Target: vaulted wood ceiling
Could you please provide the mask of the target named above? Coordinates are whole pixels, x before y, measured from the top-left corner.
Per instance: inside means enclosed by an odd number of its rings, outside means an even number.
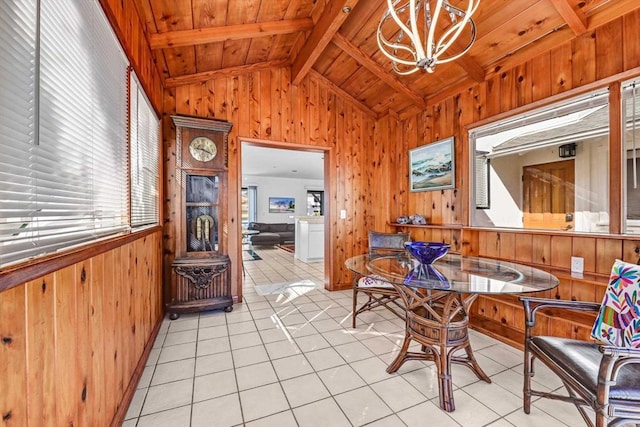
[[[440,65],[432,75],[421,71],[408,76],[399,76],[392,71],[389,60],[377,49],[376,29],[387,4],[386,0],[135,0],[140,15],[146,23],[148,36],[166,87],[203,81],[220,76],[285,66],[291,67],[292,83],[297,84],[309,73],[379,115],[391,111],[402,115],[420,111],[430,99],[446,93],[456,86],[486,79],[502,68],[513,66],[596,28],[640,6],[639,0],[482,0],[474,18],[477,25],[477,40],[469,52],[456,62]],[[453,4],[464,4],[465,0],[449,0]]]

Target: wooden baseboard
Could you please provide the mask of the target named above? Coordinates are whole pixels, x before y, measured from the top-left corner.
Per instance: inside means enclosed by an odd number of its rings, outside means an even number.
[[[158,334],[164,318],[164,312],[152,331],[146,346],[134,371],[128,386],[124,393],[120,403],[110,425],[112,427],[120,427],[123,422],[130,404],[136,391],[137,386],[145,368],[148,359]]]

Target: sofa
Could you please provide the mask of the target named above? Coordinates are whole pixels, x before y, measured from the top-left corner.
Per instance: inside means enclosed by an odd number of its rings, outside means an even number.
[[[251,245],[268,245],[272,246],[277,244],[281,244],[295,241],[295,224],[291,223],[266,223],[252,222],[248,224],[248,230],[256,230],[260,233],[248,236]]]

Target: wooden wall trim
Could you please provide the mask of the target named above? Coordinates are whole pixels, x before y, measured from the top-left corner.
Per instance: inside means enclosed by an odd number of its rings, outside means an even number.
[[[82,261],[145,237],[161,230],[161,226],[157,225],[142,230],[115,237],[110,237],[86,244],[81,247],[58,254],[54,254],[42,257],[42,259],[30,260],[26,262],[12,266],[0,271],[0,292],[7,290],[24,283],[54,272]]]

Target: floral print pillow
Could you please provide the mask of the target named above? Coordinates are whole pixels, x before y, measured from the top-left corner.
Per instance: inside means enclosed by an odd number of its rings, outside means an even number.
[[[602,304],[591,333],[593,338],[618,347],[631,347],[640,348],[640,301],[638,300],[640,291],[640,266],[616,260],[612,268],[609,283],[603,299]]]

